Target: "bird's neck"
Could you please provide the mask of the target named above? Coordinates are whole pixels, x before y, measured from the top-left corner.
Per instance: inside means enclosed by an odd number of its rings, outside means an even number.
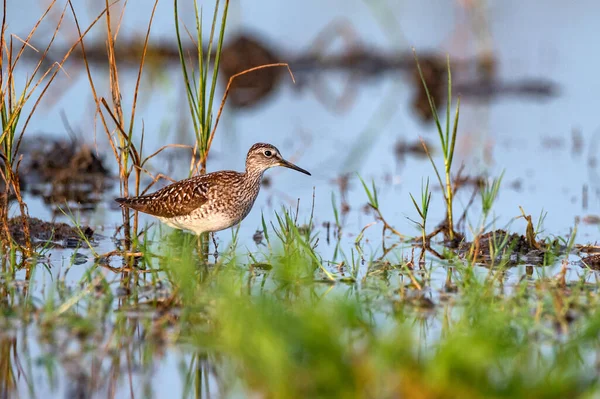
[[[251,184],[255,184],[260,183],[263,174],[265,170],[263,169],[247,167],[245,171],[245,176],[247,181]]]

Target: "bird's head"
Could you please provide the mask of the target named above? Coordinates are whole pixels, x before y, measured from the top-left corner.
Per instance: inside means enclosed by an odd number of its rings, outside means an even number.
[[[284,159],[277,148],[271,144],[261,143],[257,143],[252,146],[248,152],[246,163],[246,171],[250,173],[255,172],[262,173],[271,167],[280,166],[292,169],[308,175],[312,175],[309,172]]]

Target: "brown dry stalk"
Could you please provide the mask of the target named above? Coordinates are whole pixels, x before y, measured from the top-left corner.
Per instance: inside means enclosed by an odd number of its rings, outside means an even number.
[[[51,10],[56,2],[56,0],[52,0],[41,17],[37,20],[34,26],[30,31],[24,42],[28,43],[33,35],[37,30],[37,29],[41,23],[45,18]],[[8,70],[9,75],[12,75],[17,64],[20,58],[24,51],[26,46],[22,46],[18,53],[14,58],[14,62],[9,67],[9,72]],[[6,16],[6,0],[4,0],[4,16]],[[5,23],[5,17],[2,22]]]
[[[158,4],[158,0],[155,0],[152,10],[149,22],[142,51],[142,56],[140,62],[136,84],[134,91],[134,95],[131,113],[130,123],[129,127],[130,137],[132,136],[136,110],[138,94],[145,61],[151,28],[156,9]],[[135,194],[139,196],[140,186],[140,168],[135,168]],[[138,228],[138,212],[134,212],[134,224],[133,228],[134,234],[137,234]],[[140,152],[142,151],[144,134],[144,130],[142,127],[142,139],[140,147]],[[121,18],[122,20],[124,13],[125,7],[124,5]],[[122,24],[120,19],[118,27]],[[144,165],[142,161],[139,165],[140,166]],[[129,145],[131,145],[130,141]]]
[[[123,110],[121,102],[121,92],[119,83],[118,70],[115,55],[115,41],[120,28],[126,5],[123,7],[116,30],[114,37],[111,29],[111,15],[108,3],[108,0],[106,0],[107,14],[106,14],[108,45],[108,56],[110,76],[110,84],[113,106],[112,112],[106,101],[102,99],[103,104],[113,119],[117,127],[117,131],[121,132],[121,147],[129,151],[125,151],[121,150],[118,159],[121,179],[122,191],[124,196],[129,196],[129,181],[130,171],[127,166],[128,162],[127,152],[129,152],[132,156],[133,165],[138,167],[142,165],[142,161],[138,151],[132,143],[133,131],[138,96],[147,50],[152,24],[158,2],[158,0],[155,0],[146,34],[135,87],[129,127],[127,133],[125,130],[125,123]],[[129,223],[129,210],[124,208],[123,213],[126,241],[131,235]],[[140,181],[139,168],[135,168],[135,188],[136,194],[138,194]],[[137,213],[134,213],[134,222],[133,231],[137,233],[138,223],[138,218]],[[110,131],[105,132],[110,136]],[[142,141],[143,139],[143,128],[142,130]]]
[[[83,38],[87,32],[82,33],[79,23],[72,5],[71,0],[67,0],[74,18],[77,31],[78,31],[79,39],[76,44],[79,44],[81,48],[81,52],[88,77],[88,79],[96,105],[96,115],[100,115],[101,121],[106,132],[111,132],[104,116],[100,109],[101,100],[97,93],[93,80],[86,53]],[[115,159],[119,160],[119,154],[113,140],[111,140],[109,135],[109,143],[113,152]],[[96,18],[93,22],[94,24],[103,16],[107,9],[104,9]],[[94,130],[94,136],[95,134],[95,128]]]
[[[53,70],[53,65],[49,68],[31,89],[27,92],[34,81],[36,74],[41,66],[60,26],[59,24],[55,29],[54,34],[44,53],[40,59],[30,78],[26,79],[24,92],[18,100],[16,106],[12,102],[14,94],[14,70],[17,65],[21,55],[27,47],[31,47],[28,42],[35,32],[41,22],[48,13],[55,2],[54,0],[29,33],[25,40],[18,38],[23,43],[16,56],[12,56],[13,51],[12,39],[10,42],[10,47],[8,47],[4,36],[6,29],[6,24],[2,29],[2,48],[6,53],[8,66],[6,87],[2,87],[2,102],[5,102],[4,93],[8,93],[9,110],[12,110],[10,118],[6,123],[6,129],[9,129],[20,115],[21,110],[24,105],[49,72]],[[8,130],[4,130],[0,141],[4,140],[6,135],[8,134]],[[6,15],[6,1],[5,4],[4,15]],[[0,63],[0,70],[4,66]],[[29,115],[33,114],[33,110]]]
[[[121,25],[127,2],[125,2],[120,14],[117,25],[113,32],[111,7],[117,2],[109,3],[109,0],[105,0],[105,8],[99,18],[106,12],[107,47],[109,70],[109,83],[112,100],[112,106],[103,98],[98,96],[93,80],[83,41],[80,41],[83,59],[96,107],[96,116],[100,116],[101,122],[118,165],[122,195],[129,196],[129,178],[131,171],[135,170],[135,192],[139,195],[140,187],[140,172],[146,160],[142,160],[140,154],[132,142],[134,123],[136,114],[137,102],[148,46],[150,33],[156,9],[159,1],[155,0],[146,34],[133,97],[129,126],[126,129],[123,107],[121,102],[122,94],[120,88],[115,48],[115,44]],[[123,208],[123,217],[126,241],[131,237],[131,229],[129,223],[129,209]],[[109,115],[116,128],[114,129],[109,128],[105,112]],[[137,214],[135,214],[133,230],[137,232]],[[132,160],[133,169],[128,168],[129,156]],[[76,26],[81,38],[81,30],[76,18]],[[118,148],[114,138],[115,133],[120,144]],[[143,144],[143,126],[142,128],[142,146]],[[163,148],[152,155],[153,156],[160,152]]]
[[[107,37],[107,46],[109,73],[109,85],[112,98],[112,112],[106,101],[102,99],[105,107],[113,119],[117,127],[117,131],[121,132],[122,137],[119,140],[121,144],[117,159],[119,171],[121,189],[123,196],[128,197],[129,188],[127,172],[128,153],[125,149],[132,149],[130,141],[124,131],[124,120],[121,102],[121,94],[115,54],[115,38],[112,33],[110,8],[107,0],[105,0]],[[126,206],[121,208],[123,218],[126,250],[130,248],[131,227],[129,221],[130,212]],[[113,140],[112,135],[110,130],[106,129],[109,141]]]
[[[422,290],[422,286],[414,276],[411,270],[407,266],[407,273],[413,284],[419,291]]]
[[[3,223],[2,222],[3,232],[2,243],[5,249],[10,246],[5,244],[10,244],[11,240],[10,237],[11,237],[9,228],[8,223],[8,181],[4,171],[0,167],[0,173],[2,177],[5,182],[5,189],[3,194],[2,192],[2,205],[1,209],[2,213],[1,216]],[[2,158],[5,160],[5,157]]]
[[[7,109],[10,116],[8,120],[4,121],[5,125],[0,139],[4,144],[4,172],[2,176],[5,181],[5,194],[3,198],[3,208],[1,216],[7,234],[5,244],[12,246],[8,224],[8,193],[11,187],[19,204],[25,239],[25,248],[21,248],[25,256],[30,256],[33,252],[29,228],[27,207],[22,198],[19,181],[18,173],[21,157],[14,166],[14,158],[17,154],[29,122],[45,94],[75,45],[71,49],[64,57],[61,63],[53,63],[36,82],[35,77],[42,66],[63,22],[66,9],[65,5],[51,38],[29,78],[25,82],[25,88],[18,99],[15,92],[14,73],[20,58],[26,48],[33,48],[29,42],[41,23],[48,14],[57,0],[51,2],[24,40],[14,35],[22,44],[16,56],[13,59],[13,41],[8,45],[5,38],[6,28],[6,0],[3,2],[4,8],[4,15],[2,21],[0,48],[6,55],[8,66],[6,84],[4,78],[4,53],[0,58],[0,84],[2,108]],[[13,143],[17,120],[21,117],[21,112],[24,106],[46,79],[47,80],[26,118],[19,135]],[[16,98],[16,104],[12,103]]]
[[[116,127],[116,131],[120,136],[120,141],[128,141],[128,136],[124,129],[123,125],[118,121],[118,115],[115,115],[112,110],[106,99],[103,97],[99,99],[106,111],[111,118]],[[121,147],[121,152],[128,152],[132,159],[134,163],[140,163],[140,157],[135,146],[131,145]],[[121,163],[119,163],[120,172],[121,176],[127,176],[127,170],[121,171]],[[120,162],[120,158],[116,159]]]
[[[478,255],[480,248],[480,240],[481,236],[479,233],[475,239],[473,244],[470,249],[470,254],[469,258],[471,259],[471,264],[474,265],[477,261]],[[493,258],[492,261],[493,263]]]
[[[156,176],[152,176],[152,174],[144,169],[145,172],[151,177],[152,177],[152,181],[141,193],[141,195],[143,195],[158,182],[161,178],[170,181],[171,183],[175,183],[177,181],[159,172]]]
[[[535,237],[535,230],[533,226],[532,219],[531,215],[526,215],[522,207],[520,205],[519,208],[522,214],[521,218],[522,217],[526,220],[527,224],[526,229],[526,238],[528,245],[536,249],[541,249],[540,245],[537,241]]]
[[[377,218],[383,223],[383,232],[385,232],[385,230],[388,230],[399,237],[403,241],[406,237],[395,229],[385,220],[381,212],[378,208],[373,208],[377,214]]]
[[[124,126],[124,119],[121,101],[121,95],[118,71],[115,54],[115,37],[113,37],[111,23],[111,11],[107,0],[105,0],[107,36],[107,46],[109,70],[109,82],[113,105],[113,110],[117,117],[118,123],[120,126]]]
[[[28,218],[28,213],[27,206],[24,202],[21,195],[19,178],[18,173],[19,168],[22,160],[22,155],[17,162],[16,168],[14,173],[10,172],[11,176],[11,183],[13,187],[14,192],[19,205],[21,214],[21,218],[25,240],[25,249],[23,252],[26,258],[31,256],[33,254],[33,250],[30,233]],[[6,190],[8,193],[8,182],[6,186]]]

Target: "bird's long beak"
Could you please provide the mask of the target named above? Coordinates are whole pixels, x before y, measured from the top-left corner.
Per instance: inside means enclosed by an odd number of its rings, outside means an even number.
[[[281,159],[279,163],[279,166],[287,167],[288,168],[298,171],[307,175],[311,176],[311,173],[299,167],[292,163],[285,160],[286,159]]]

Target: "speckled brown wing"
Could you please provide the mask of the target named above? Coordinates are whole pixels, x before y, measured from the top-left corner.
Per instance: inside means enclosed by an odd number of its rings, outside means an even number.
[[[194,177],[177,182],[163,188],[151,194],[136,197],[122,198],[114,199],[123,206],[158,217],[170,218],[174,217],[187,215],[204,204],[208,201],[208,192],[212,181],[206,175]]]

